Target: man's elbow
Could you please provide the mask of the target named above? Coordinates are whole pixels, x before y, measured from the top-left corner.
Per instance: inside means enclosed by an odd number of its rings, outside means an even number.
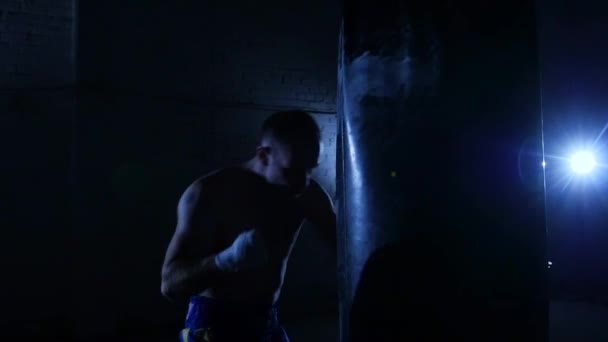
[[[184,288],[177,284],[167,283],[162,282],[161,285],[161,295],[171,302],[180,302],[186,299],[188,295],[187,291]]]
[[[166,298],[172,301],[175,300],[176,296],[176,292],[175,287],[171,283],[164,279],[161,282],[161,288],[160,290],[162,295]]]
[[[166,298],[172,301],[175,301],[179,294],[178,287],[173,276],[168,268],[163,268],[161,276],[161,286],[160,290],[162,295]]]

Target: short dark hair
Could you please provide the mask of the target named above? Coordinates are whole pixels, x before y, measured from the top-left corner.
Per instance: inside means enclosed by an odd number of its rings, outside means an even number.
[[[261,128],[260,143],[265,137],[270,137],[289,146],[310,146],[314,144],[318,145],[320,141],[320,129],[313,117],[307,112],[299,110],[289,110],[287,111],[280,111],[273,114],[264,121]]]

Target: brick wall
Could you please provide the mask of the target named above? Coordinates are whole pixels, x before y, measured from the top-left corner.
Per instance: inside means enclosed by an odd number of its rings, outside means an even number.
[[[335,93],[337,48],[338,6],[316,0],[305,6],[282,4],[277,0],[267,0],[254,3],[191,2],[173,5],[157,1],[143,2],[129,6],[110,0],[102,4],[82,3],[80,8],[79,75],[84,82],[115,91],[184,99],[191,101],[224,105],[238,104],[271,107],[296,107],[316,112],[335,113]],[[303,9],[323,7],[323,11]],[[112,13],[102,17],[98,13]]]
[[[272,38],[270,34],[257,36],[245,37],[246,41],[232,40],[224,31],[224,36],[218,34],[210,44],[213,52],[202,73],[205,78],[205,94],[208,101],[234,102],[272,106],[296,107],[316,112],[335,112],[336,95],[335,78],[336,71],[335,64],[337,52],[332,46],[317,46],[306,41],[292,41],[287,37]],[[317,37],[317,39],[330,40],[335,37]],[[309,33],[309,35],[316,35],[319,33]]]
[[[1,253],[7,281],[0,296],[4,320],[0,325],[0,338],[17,335],[23,338],[45,335],[66,336],[69,332],[69,307],[66,301],[70,295],[70,253],[66,243],[70,240],[69,187],[71,120],[75,109],[73,91],[65,86],[74,82],[74,0],[6,0],[0,2],[0,143],[3,155],[0,186],[3,195],[0,224],[3,228],[3,246]]]
[[[282,105],[288,107],[295,107],[314,111],[335,112],[335,88],[325,80],[318,78],[317,71],[310,69],[291,69],[287,68],[242,64],[227,64],[212,65],[218,76],[207,82],[207,94],[210,98],[223,102],[234,102],[267,105]]]
[[[75,11],[74,0],[5,0],[0,3],[0,66],[0,87],[14,87],[45,86],[70,83],[74,80],[74,25]]]

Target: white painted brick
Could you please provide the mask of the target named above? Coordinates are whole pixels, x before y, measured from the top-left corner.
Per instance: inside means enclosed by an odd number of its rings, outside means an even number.
[[[34,24],[26,22],[12,22],[14,23],[7,24],[4,30],[4,31],[9,32],[23,33],[26,32],[33,30],[35,26]]]
[[[48,21],[48,16],[43,14],[29,13],[25,12],[13,11],[8,11],[6,16],[5,21],[10,24],[17,23],[40,23]]]
[[[72,17],[73,15],[73,11],[75,11],[71,8],[62,8],[59,7],[55,8],[50,8],[48,12],[48,14],[52,16],[63,17]]]
[[[300,84],[301,84],[304,86],[312,87],[314,86],[318,86],[318,82],[319,83],[317,80],[309,78],[304,78],[300,80]]]
[[[21,11],[22,9],[22,3],[21,1],[9,0],[4,0],[0,5],[0,10],[3,11]]]
[[[73,54],[74,4],[73,0],[38,0],[32,1],[7,0],[0,2],[0,43],[3,50],[9,52],[0,56],[0,62],[6,65],[7,73],[2,76],[2,85],[15,87],[69,82],[73,76],[74,61],[72,59]]]
[[[21,32],[6,32],[2,34],[2,35],[6,41],[17,44],[21,44],[25,41],[26,35],[25,33]]]

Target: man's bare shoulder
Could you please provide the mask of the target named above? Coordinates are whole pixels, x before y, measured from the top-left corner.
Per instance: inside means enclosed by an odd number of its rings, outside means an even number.
[[[311,178],[309,187],[306,192],[312,197],[316,199],[323,198],[327,198],[331,199],[331,197],[325,188],[317,181]]]
[[[199,195],[204,193],[206,197],[212,196],[216,198],[229,190],[229,187],[239,184],[238,180],[243,179],[246,172],[243,168],[236,166],[230,166],[228,167],[224,167],[213,170],[202,175],[190,184],[185,191],[184,195],[191,197],[196,197]]]
[[[203,188],[209,188],[210,191],[212,187],[213,188],[218,188],[222,184],[234,180],[234,177],[236,177],[238,171],[236,167],[222,167],[209,172],[202,175],[193,182],[190,186],[196,189]]]
[[[318,182],[312,179],[307,189],[301,196],[299,200],[304,206],[310,209],[319,210],[317,209],[323,210],[327,208],[333,208],[334,204],[331,196],[323,186]]]
[[[187,217],[196,216],[204,212],[207,215],[212,212],[218,214],[222,212],[225,207],[227,197],[231,192],[229,186],[235,183],[235,169],[228,167],[224,167],[209,172],[196,179],[185,189],[178,202],[178,217]]]

